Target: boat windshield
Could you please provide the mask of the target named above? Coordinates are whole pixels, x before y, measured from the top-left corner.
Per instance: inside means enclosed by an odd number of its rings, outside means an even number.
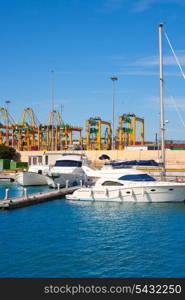
[[[102,186],[123,186],[123,184],[119,182],[111,181],[106,181],[102,183]]]
[[[154,178],[147,174],[134,174],[130,175],[125,175],[120,177],[119,180],[135,181],[157,181]]]
[[[80,167],[82,166],[82,162],[81,161],[67,160],[57,160],[55,163],[55,167]]]

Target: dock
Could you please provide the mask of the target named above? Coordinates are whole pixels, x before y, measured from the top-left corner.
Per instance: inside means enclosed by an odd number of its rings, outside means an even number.
[[[15,198],[11,198],[2,200],[0,200],[0,210],[7,210],[24,207],[37,204],[42,203],[53,200],[62,198],[67,194],[71,194],[76,190],[80,188],[82,186],[77,186],[73,187],[63,188],[59,189],[45,192],[43,192],[32,194],[25,194],[24,196]]]
[[[15,181],[15,174],[17,173],[13,172],[10,172],[0,171],[0,181],[3,180],[12,182]]]

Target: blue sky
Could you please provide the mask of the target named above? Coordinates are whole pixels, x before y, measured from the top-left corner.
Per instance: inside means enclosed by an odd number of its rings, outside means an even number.
[[[185,0],[179,0],[48,0],[7,0],[0,2],[0,100],[3,107],[6,100],[11,100],[10,111],[15,120],[19,121],[24,107],[32,107],[37,117],[42,123],[46,123],[51,106],[51,70],[55,70],[55,109],[60,109],[63,104],[63,120],[72,125],[85,127],[85,122],[89,117],[100,116],[103,120],[112,121],[112,87],[111,76],[118,76],[118,81],[116,87],[116,122],[121,114],[131,112],[145,119],[145,132],[146,140],[154,140],[155,134],[159,129],[159,77],[158,54],[158,25],[162,21],[183,69],[185,64]],[[166,133],[167,139],[178,139],[185,140],[185,132],[182,119],[185,119],[185,83],[166,40],[164,37],[164,50],[165,110],[165,119],[169,120]]]

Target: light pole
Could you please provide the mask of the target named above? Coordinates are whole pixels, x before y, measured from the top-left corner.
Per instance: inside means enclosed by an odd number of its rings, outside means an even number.
[[[113,91],[112,106],[112,148],[114,151],[115,147],[114,134],[114,129],[115,125],[114,127],[115,117],[115,83],[118,79],[118,78],[114,76],[114,77],[109,78],[112,80],[113,84]]]
[[[9,100],[7,100],[5,101],[6,105],[7,115],[4,116],[7,117],[6,123],[7,121],[6,128],[6,145],[10,146],[9,145],[9,118],[8,105],[12,102]]]
[[[52,115],[52,125],[51,140],[51,150],[54,151],[54,108],[55,92],[55,73],[52,69],[51,74],[51,90],[52,110],[51,117]]]
[[[61,120],[63,117],[63,113],[64,105],[61,104]]]

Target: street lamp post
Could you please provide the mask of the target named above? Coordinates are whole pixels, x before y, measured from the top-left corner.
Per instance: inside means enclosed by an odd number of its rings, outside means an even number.
[[[115,125],[114,127],[115,119],[115,83],[118,79],[118,78],[114,76],[114,77],[109,78],[112,80],[113,84],[113,91],[112,106],[112,148],[114,151],[115,147],[114,134],[114,129]]]
[[[54,151],[54,108],[55,92],[55,73],[52,69],[51,74],[51,96],[52,100],[51,98],[52,102],[52,121],[51,136],[51,150]]]
[[[6,115],[7,119],[6,122],[7,120],[6,129],[6,145],[9,146],[9,118],[8,105],[12,102],[10,100],[6,100],[5,103],[6,103],[7,117]]]

